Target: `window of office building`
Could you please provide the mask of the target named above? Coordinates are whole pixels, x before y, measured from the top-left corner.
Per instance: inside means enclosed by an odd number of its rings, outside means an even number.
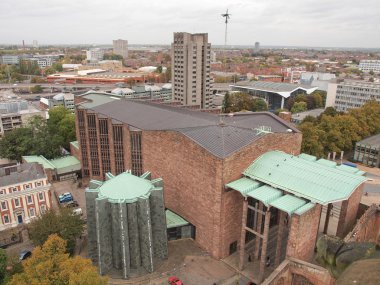
[[[39,201],[44,201],[44,196],[43,192],[39,192],[38,195]]]
[[[33,202],[33,200],[32,195],[28,195],[27,198],[27,204],[32,204]]]

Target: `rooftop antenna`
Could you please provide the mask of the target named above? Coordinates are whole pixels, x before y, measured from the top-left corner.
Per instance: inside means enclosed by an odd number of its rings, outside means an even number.
[[[223,18],[224,16],[225,20],[225,25],[226,23],[225,32],[225,46],[227,46],[227,29],[228,19],[230,18],[231,14],[228,13],[228,8],[225,14],[221,14]]]

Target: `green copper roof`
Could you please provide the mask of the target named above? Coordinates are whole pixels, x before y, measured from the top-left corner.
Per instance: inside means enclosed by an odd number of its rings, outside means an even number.
[[[282,196],[282,192],[267,185],[264,185],[246,194],[249,196],[258,200],[264,203],[266,207],[271,202]]]
[[[81,165],[80,162],[76,157],[72,156],[66,156],[59,158],[50,160],[50,163],[53,164],[56,169],[58,175],[59,174],[71,172],[78,171],[81,169]]]
[[[178,215],[173,212],[169,210],[167,210],[165,211],[166,217],[167,229],[171,228],[183,226],[189,224],[188,221],[187,221]]]
[[[145,199],[149,197],[151,192],[155,187],[150,181],[133,175],[129,172],[124,172],[114,177],[110,177],[110,179],[104,182],[99,188],[99,198],[108,198],[111,203],[119,203],[123,202],[127,203],[131,203],[135,202],[139,198]]]
[[[233,189],[239,191],[242,195],[246,196],[247,193],[261,186],[261,183],[258,182],[253,180],[246,177],[244,177],[239,179],[225,185],[225,186]]]
[[[36,162],[40,164],[45,168],[43,169],[53,169],[56,167],[52,164],[51,164],[49,160],[48,160],[43,156],[22,156],[22,158],[25,162],[29,163]]]
[[[269,203],[270,205],[287,213],[290,215],[295,211],[307,203],[306,201],[302,199],[292,195],[287,194]]]
[[[245,170],[243,174],[255,180],[296,195],[312,202],[324,205],[329,203],[348,199],[354,190],[365,181],[365,177],[345,171],[333,165],[326,160],[311,161],[297,156],[290,155],[280,151],[271,151],[264,154],[257,159]]]
[[[310,202],[297,209],[294,213],[294,214],[301,215],[312,209],[315,205],[314,203]]]
[[[303,153],[299,155],[299,157],[309,161],[316,161],[317,159],[316,157],[308,154]]]

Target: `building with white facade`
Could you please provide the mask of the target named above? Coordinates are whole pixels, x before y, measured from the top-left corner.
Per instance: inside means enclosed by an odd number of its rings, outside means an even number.
[[[30,104],[25,100],[14,98],[11,93],[4,93],[2,98],[0,95],[0,137],[6,133],[16,128],[20,127],[24,125],[29,121],[31,117],[38,115],[45,119],[46,117],[45,111],[38,110],[34,105]]]
[[[380,60],[361,60],[359,64],[359,69],[363,71],[364,72],[368,72],[372,71],[375,73],[380,73]]]
[[[104,54],[104,50],[103,50],[99,48],[95,48],[91,49],[90,48],[87,52],[86,50],[86,59],[89,61],[99,61],[103,60]]]
[[[333,83],[329,84],[326,102],[326,107],[335,107],[337,111],[348,111],[349,109],[362,107],[364,104],[370,100],[375,100],[380,103],[380,83],[367,82],[363,81],[345,81],[340,83]]]
[[[119,39],[117,40],[113,40],[113,53],[116,54],[123,56],[123,58],[127,58],[128,56],[128,41],[126,40]]]
[[[300,84],[309,85],[313,87],[318,87],[319,90],[327,91],[329,82],[335,79],[336,78],[335,74],[330,73],[312,72],[301,72]]]
[[[34,218],[42,214],[47,210],[50,209],[52,204],[51,199],[50,185],[48,181],[42,165],[35,163],[25,163],[27,164],[16,165],[3,168],[0,169],[0,231],[13,227],[15,227],[20,224],[28,223]]]
[[[20,57],[17,55],[2,55],[0,58],[0,62],[1,64],[12,65],[18,65],[20,61]]]
[[[190,105],[199,106],[202,108],[209,108],[211,104],[211,90],[212,86],[210,78],[210,61],[211,45],[208,41],[208,33],[195,34],[179,32],[174,34],[174,41],[171,46],[172,68],[172,93],[173,99],[182,103],[182,105]]]

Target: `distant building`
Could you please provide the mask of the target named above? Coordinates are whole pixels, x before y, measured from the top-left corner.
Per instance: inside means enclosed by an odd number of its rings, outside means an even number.
[[[159,264],[160,260],[166,259],[168,255],[166,220],[163,192],[163,183],[161,177],[150,181],[150,172],[145,173],[139,177],[128,171],[115,176],[110,173],[106,173],[106,181],[91,180],[89,186],[86,190],[86,199],[88,234],[88,253],[90,258],[98,264],[100,274],[105,274],[116,270],[121,272],[124,279],[128,278],[134,273],[153,272]]]
[[[259,52],[260,50],[260,43],[259,42],[255,42],[254,50],[255,52]]]
[[[18,99],[13,98],[7,99],[9,98],[3,98],[0,102],[0,137],[6,133],[16,128],[20,127],[24,125],[28,122],[30,118],[37,115],[43,117],[41,118],[46,118],[46,115],[44,111],[39,110],[25,100]]]
[[[212,86],[210,79],[211,45],[208,41],[208,33],[198,34],[194,34],[179,32],[174,34],[174,41],[171,46],[172,66],[172,81],[173,87],[172,91],[174,100],[181,102],[182,105],[194,105],[199,106],[202,108],[209,108],[211,103],[211,90]]]
[[[39,48],[38,41],[37,40],[33,40],[33,48],[38,49]]]
[[[372,71],[375,73],[380,73],[380,60],[361,60],[359,64],[359,69],[363,71],[364,72],[368,72]]]
[[[355,162],[356,161],[364,164],[371,167],[380,167],[380,134],[378,134],[367,138],[361,141],[355,143],[354,156],[353,158]]]
[[[32,220],[52,207],[50,187],[47,177],[41,165],[37,163],[27,163],[24,164],[6,167],[0,169],[0,231],[17,226],[21,224],[28,223]]]
[[[117,40],[113,40],[113,53],[116,54],[123,56],[123,58],[128,58],[128,41],[126,40],[119,39]]]
[[[335,74],[330,73],[310,72],[303,72],[301,73],[300,84],[309,85],[313,87],[318,87],[319,90],[322,90],[327,92],[328,88],[328,85],[330,81],[335,79],[336,78]]]
[[[0,63],[6,65],[18,65],[20,61],[20,57],[17,55],[4,55],[0,56]]]
[[[370,100],[375,100],[380,103],[380,83],[376,83],[361,81],[345,81],[340,83],[330,83],[329,85],[326,102],[326,107],[335,107],[339,111],[347,111],[353,108],[358,108],[362,106]]]
[[[284,108],[286,103],[289,98],[293,98],[300,94],[310,94],[319,88],[304,85],[300,85],[285,83],[270,82],[256,81],[251,81],[249,82],[240,82],[235,85],[231,85],[232,91],[236,91],[245,92],[255,97],[264,99],[267,103],[270,110],[275,110],[280,108]]]
[[[94,62],[103,60],[104,54],[104,50],[103,50],[99,48],[93,48],[86,51],[86,57],[87,61],[91,61],[89,62],[96,61]]]
[[[294,124],[299,124],[308,116],[316,118],[324,112],[324,109],[313,109],[307,111],[294,114],[291,115],[291,122],[296,123]]]

